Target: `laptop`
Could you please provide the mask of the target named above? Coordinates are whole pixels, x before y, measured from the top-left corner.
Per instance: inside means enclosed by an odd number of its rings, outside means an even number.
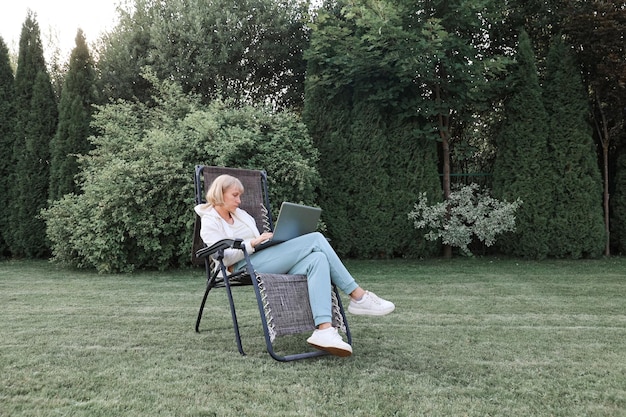
[[[316,231],[321,214],[322,209],[288,202],[283,202],[281,206],[274,230],[274,233],[272,238],[263,242],[255,247],[255,252],[266,248],[312,232]]]

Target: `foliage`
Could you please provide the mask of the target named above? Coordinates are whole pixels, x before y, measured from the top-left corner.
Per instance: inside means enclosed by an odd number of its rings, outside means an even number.
[[[608,243],[608,207],[610,191],[614,242],[619,243],[623,212],[622,184],[624,124],[624,4],[617,1],[542,0],[394,1],[385,0],[325,1],[311,21],[307,3],[296,0],[171,0],[133,0],[120,10],[120,24],[104,37],[96,56],[102,89],[109,98],[123,98],[126,112],[139,111],[137,125],[107,136],[113,142],[128,133],[125,149],[156,131],[188,140],[198,134],[216,140],[227,134],[235,138],[219,144],[241,158],[225,156],[210,146],[201,158],[226,159],[231,166],[241,160],[268,169],[273,194],[290,193],[291,183],[318,193],[333,244],[342,255],[370,257],[425,256],[438,249],[408,223],[405,215],[418,197],[416,190],[426,190],[431,201],[445,194],[447,165],[455,173],[489,172],[494,165],[494,196],[508,199],[523,198],[525,203],[518,212],[517,234],[502,235],[497,244],[504,253],[532,257],[576,257],[597,255],[597,173],[592,162],[597,150],[591,146],[577,80],[553,77],[546,54],[553,35],[563,29],[564,39],[575,48],[569,72],[581,71],[597,140],[602,146],[605,182],[606,229],[603,233]],[[1,134],[0,187],[0,248],[17,256],[46,256],[47,250],[36,214],[47,201],[57,199],[67,192],[82,193],[88,176],[82,173],[77,184],[72,178],[79,166],[66,167],[63,181],[57,179],[60,158],[74,165],[72,153],[84,154],[94,145],[66,146],[60,137],[87,137],[83,104],[68,98],[59,108],[63,114],[48,154],[44,142],[55,112],[30,107],[35,80],[41,93],[46,89],[35,69],[45,67],[40,40],[30,34],[19,58],[13,99],[0,102],[1,108],[16,107],[0,117],[0,130],[10,128],[18,136]],[[196,108],[164,107],[152,93],[152,83],[140,74],[147,65],[158,79],[176,81],[184,93],[197,94]],[[272,113],[270,127],[256,123],[269,117],[266,111],[252,107],[237,109],[231,104],[258,103],[301,111],[304,87],[307,93],[303,117],[321,157],[319,165],[322,181],[309,181],[318,174],[309,162],[317,158],[317,151],[310,149],[304,126],[293,114]],[[522,51],[515,33],[522,26],[530,33],[528,44],[534,46],[536,59]],[[291,169],[277,158],[258,157],[250,143],[256,141],[262,155],[285,153],[299,169]],[[121,181],[126,169],[145,169],[125,155],[128,164],[118,175]],[[290,141],[299,146],[301,158],[291,156]],[[34,32],[36,24],[31,13],[24,26]],[[93,155],[83,160],[83,168],[96,163]],[[202,117],[221,127],[214,133]],[[53,71],[53,85],[62,76],[61,70]],[[508,65],[516,49],[518,66]],[[14,81],[2,79],[2,89]],[[307,83],[302,83],[307,62]],[[151,107],[161,109],[157,118]],[[134,97],[147,106],[137,106]]]
[[[451,160],[461,161],[457,167],[472,156],[461,153],[483,148],[480,143],[469,145],[468,136],[484,138],[476,128],[486,129],[486,123],[480,123],[479,117],[493,112],[492,103],[502,87],[501,79],[509,61],[500,50],[493,48],[490,39],[494,26],[501,24],[505,11],[499,2],[487,0],[471,1],[384,1],[328,2],[318,13],[312,27],[310,48],[305,53],[308,64],[304,117],[321,152],[320,172],[328,184],[340,184],[347,189],[346,195],[338,195],[332,187],[320,193],[330,218],[343,220],[329,220],[329,230],[336,233],[333,240],[343,252],[360,256],[369,256],[381,252],[386,256],[427,253],[421,245],[423,240],[404,224],[407,219],[397,213],[406,213],[417,198],[412,189],[430,189],[431,197],[438,195],[442,183],[445,198],[449,189]],[[397,248],[389,248],[390,242],[399,244]],[[442,182],[438,178],[438,170],[443,172]]]
[[[324,183],[320,191],[320,204],[325,210],[325,219],[334,247],[343,255],[366,257],[423,256],[433,252],[433,246],[426,247],[419,234],[412,228],[404,215],[418,196],[413,192],[420,186],[432,196],[438,195],[440,186],[436,166],[436,147],[431,130],[425,126],[426,120],[419,110],[425,106],[415,77],[424,64],[415,57],[423,56],[422,44],[431,35],[421,33],[421,25],[410,29],[406,16],[414,16],[408,3],[394,4],[382,2],[339,2],[327,5],[318,11],[312,30],[311,45],[305,55],[308,65],[305,87],[306,97],[303,117],[320,151],[320,170]]]
[[[14,108],[14,75],[11,67],[8,49],[1,37],[0,40],[0,258],[9,254],[8,236],[9,228],[8,220],[10,215],[9,206],[9,197],[13,167],[13,151],[14,133],[13,129],[15,113]]]
[[[506,253],[529,258],[543,258],[547,256],[552,237],[546,233],[549,218],[551,214],[551,191],[548,174],[550,166],[547,154],[548,126],[548,116],[543,103],[534,54],[527,35],[523,30],[520,35],[516,66],[511,77],[512,93],[505,104],[504,118],[496,138],[497,151],[493,177],[493,194],[497,199],[510,201],[519,198],[525,202],[517,217],[516,234],[510,233],[503,235],[498,246]]]
[[[49,250],[43,233],[44,227],[42,219],[38,217],[39,211],[47,205],[49,177],[49,143],[55,132],[57,123],[57,103],[45,63],[41,43],[39,27],[33,16],[29,13],[21,31],[18,64],[15,79],[15,99],[16,121],[14,125],[15,131],[15,141],[13,145],[13,157],[14,171],[11,177],[9,229],[8,237],[12,256],[42,257],[47,255]]]
[[[98,66],[107,96],[114,98],[149,100],[149,86],[140,76],[142,66],[150,66],[160,79],[171,79],[180,83],[184,91],[200,95],[205,103],[220,96],[247,103],[270,103],[280,108],[300,108],[303,100],[303,84],[305,65],[301,55],[308,41],[308,34],[304,24],[307,3],[296,0],[173,0],[169,1],[135,0],[130,11],[122,11],[118,26],[103,39]]]
[[[96,101],[95,83],[96,79],[93,62],[88,49],[83,32],[79,30],[76,37],[76,46],[72,52],[70,58],[69,70],[66,75],[59,105],[59,120],[56,133],[50,144],[50,179],[49,200],[58,200],[65,194],[78,191],[75,182],[74,178],[78,171],[78,165],[76,161],[76,154],[86,154],[90,148],[88,138],[92,133],[89,126],[93,110],[92,106]]]
[[[546,186],[551,188],[551,198],[552,211],[549,217],[546,232],[552,239],[549,248],[548,256],[578,258],[583,256],[596,257],[601,255],[605,241],[602,207],[600,203],[602,194],[602,185],[591,127],[588,121],[588,106],[585,90],[581,80],[579,67],[575,64],[570,48],[557,36],[551,46],[546,65],[546,75],[543,90],[543,100],[549,116],[550,134],[548,140],[548,150],[550,157],[550,177]]]
[[[268,169],[272,183],[274,203],[287,199],[312,203],[318,179],[315,164],[317,156],[305,129],[293,114],[286,113],[276,114],[261,108],[249,107],[235,108],[220,100],[203,106],[196,97],[185,95],[176,83],[157,81],[153,74],[147,72],[146,79],[154,85],[153,107],[139,102],[122,101],[99,107],[94,116],[94,126],[101,133],[91,139],[95,149],[78,159],[82,169],[78,177],[81,194],[68,194],[43,212],[55,261],[77,267],[95,268],[100,272],[130,271],[136,268],[154,268],[163,269],[189,263],[193,220],[193,188],[192,175],[195,164],[227,165],[236,167]]]
[[[584,82],[588,86],[589,102],[593,110],[592,115],[597,129],[602,130],[606,129],[615,142],[619,138],[624,126],[624,114],[622,110],[625,104],[626,74],[626,46],[622,38],[626,32],[626,12],[623,1],[608,1],[596,0],[585,2],[570,0],[570,10],[565,23],[565,32],[570,43],[574,45],[579,64],[581,64]]]
[[[440,239],[444,244],[460,248],[465,255],[472,255],[469,246],[475,237],[487,246],[492,246],[495,242],[497,235],[515,230],[515,212],[523,202],[519,199],[511,203],[500,201],[491,197],[487,191],[481,191],[479,185],[472,184],[454,189],[447,200],[429,206],[426,193],[421,193],[419,199],[414,208],[408,215],[417,229],[426,229],[430,231],[424,237],[432,241]]]
[[[564,17],[571,13],[572,6],[568,4],[569,0],[508,0],[500,3],[500,8],[503,12],[503,24],[496,25],[493,35],[489,38],[497,49],[507,49],[513,47],[510,42],[516,39],[519,31],[523,29],[529,36],[534,50],[538,57],[543,57],[547,56],[553,37],[561,33]],[[578,3],[579,0],[571,0]]]

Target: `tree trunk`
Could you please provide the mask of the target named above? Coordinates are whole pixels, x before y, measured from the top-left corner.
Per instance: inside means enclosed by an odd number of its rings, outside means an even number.
[[[608,141],[603,141],[602,145],[603,149],[604,180],[604,206],[605,228],[606,235],[605,250],[605,256],[610,256],[610,223],[609,218],[610,214],[609,207],[609,203],[608,168]]]
[[[596,97],[598,108],[602,119],[600,126],[596,125],[602,146],[603,156],[603,173],[604,187],[603,194],[604,214],[605,232],[606,236],[605,247],[605,256],[610,256],[610,210],[609,203],[610,199],[609,192],[609,171],[608,167],[609,163],[609,149],[610,139],[606,121],[606,117],[603,111],[599,98]]]
[[[443,175],[443,192],[444,200],[448,200],[451,192],[450,173],[450,157],[449,134],[449,114],[443,114],[441,110],[438,115],[438,127],[442,143]],[[451,245],[444,245],[444,258],[448,259],[452,259],[452,249]],[[437,85],[435,89],[437,103],[441,103],[441,94],[439,85]]]

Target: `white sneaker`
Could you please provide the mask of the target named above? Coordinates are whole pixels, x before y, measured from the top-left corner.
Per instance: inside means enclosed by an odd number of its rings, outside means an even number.
[[[353,314],[358,315],[381,316],[386,315],[394,311],[395,307],[393,303],[380,298],[373,293],[368,291],[367,291],[360,301],[351,300],[348,307],[348,311]]]
[[[331,327],[322,330],[316,329],[313,333],[307,340],[310,345],[318,349],[326,351],[333,355],[344,357],[350,356],[352,353],[352,348],[350,344],[344,342],[342,338],[335,327]]]

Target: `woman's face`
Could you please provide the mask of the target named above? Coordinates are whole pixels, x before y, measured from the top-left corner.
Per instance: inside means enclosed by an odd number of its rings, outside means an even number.
[[[224,208],[229,212],[234,212],[238,208],[241,203],[241,199],[242,191],[236,186],[232,186],[228,188],[223,192]]]

